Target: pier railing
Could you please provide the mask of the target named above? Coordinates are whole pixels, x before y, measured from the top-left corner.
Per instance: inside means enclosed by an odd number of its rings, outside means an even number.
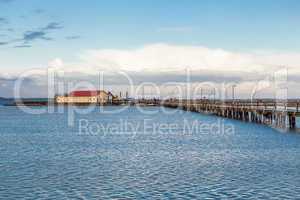
[[[229,118],[258,123],[268,124],[270,125],[284,128],[288,127],[293,129],[296,128],[296,117],[300,115],[299,108],[300,101],[296,100],[286,100],[288,101],[280,100],[233,100],[229,101],[211,100],[182,100],[170,99],[161,102],[162,106],[173,108],[179,108],[185,110],[196,112],[201,112],[208,113],[224,117]]]
[[[200,106],[208,107],[229,108],[233,108],[254,110],[273,111],[279,111],[294,112],[298,113],[300,110],[300,100],[289,100],[285,101],[281,100],[228,100],[224,101],[216,100],[176,100],[172,99],[174,100],[168,100],[162,101],[162,104],[165,105],[183,106],[187,105]]]

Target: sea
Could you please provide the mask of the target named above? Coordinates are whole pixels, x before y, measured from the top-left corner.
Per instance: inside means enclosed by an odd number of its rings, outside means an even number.
[[[21,199],[163,199],[300,199],[300,134],[296,132],[276,129],[264,125],[244,122],[231,119],[225,119],[207,114],[203,114],[159,107],[134,107],[110,106],[98,108],[75,107],[60,107],[48,108],[40,107],[28,109],[2,106],[0,110],[0,199],[10,200]]]

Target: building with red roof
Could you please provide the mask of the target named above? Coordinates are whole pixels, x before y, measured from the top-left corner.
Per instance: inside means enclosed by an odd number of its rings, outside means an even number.
[[[80,90],[76,91],[72,91],[69,95],[69,96],[74,97],[88,97],[97,96],[101,94],[101,92],[106,93],[105,91],[97,90]]]
[[[55,99],[57,104],[104,104],[113,103],[111,102],[117,98],[117,97],[112,94],[111,92],[107,92],[103,90],[77,90],[71,92],[67,95],[63,96],[57,96]]]

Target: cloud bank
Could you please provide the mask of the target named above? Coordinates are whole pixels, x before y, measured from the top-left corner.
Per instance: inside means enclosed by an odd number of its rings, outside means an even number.
[[[140,71],[150,71],[154,72],[183,70],[183,69],[188,68],[192,70],[211,70],[217,72],[221,72],[226,71],[227,73],[238,72],[260,73],[278,69],[283,66],[294,68],[300,67],[300,63],[299,59],[300,53],[274,53],[270,52],[258,53],[242,53],[229,51],[221,49],[215,49],[199,46],[183,46],[163,44],[152,44],[140,48],[128,50],[107,49],[93,50],[85,51],[80,57],[84,62],[93,66],[111,70]]]
[[[298,89],[300,77],[300,53],[296,52],[273,52],[269,51],[251,52],[246,53],[230,51],[222,49],[214,49],[201,46],[189,46],[173,45],[160,43],[158,44],[152,44],[133,49],[94,49],[86,50],[80,53],[78,62],[67,62],[62,59],[58,58],[48,62],[47,66],[59,71],[64,71],[66,81],[70,80],[75,81],[87,80],[96,82],[99,71],[104,71],[106,78],[106,84],[111,87],[129,84],[125,80],[118,77],[118,72],[122,71],[128,74],[136,84],[147,81],[160,84],[171,81],[181,83],[186,82],[186,71],[188,70],[191,75],[189,80],[193,83],[212,82],[217,84],[228,83],[237,83],[239,91],[237,95],[241,94],[249,95],[249,89],[262,80],[271,79],[274,74],[284,68],[288,68],[289,73],[291,77],[288,84],[292,95],[296,95],[300,97]],[[45,85],[45,74],[40,74],[31,82],[31,88],[33,82],[39,85]]]

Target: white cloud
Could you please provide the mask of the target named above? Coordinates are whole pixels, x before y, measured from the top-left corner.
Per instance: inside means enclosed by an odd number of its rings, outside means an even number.
[[[56,59],[50,61],[48,64],[49,67],[55,68],[59,69],[64,67],[64,63],[63,63],[62,59],[58,58],[54,58]]]
[[[109,70],[119,70],[141,72],[145,71],[150,72],[179,71],[189,68],[196,71],[203,70],[211,70],[215,72],[228,73],[232,73],[233,71],[244,72],[254,72],[263,73],[276,70],[283,66],[289,67],[294,70],[300,67],[300,53],[280,53],[272,54],[242,53],[229,51],[221,49],[215,49],[199,46],[183,46],[163,44],[152,44],[140,48],[127,50],[111,49],[88,50],[80,56],[83,62],[98,69]]]
[[[184,82],[186,80],[185,73],[185,69],[190,68],[193,82],[203,82],[208,81],[215,82],[219,84],[223,82],[238,82],[239,84],[237,88],[241,95],[249,96],[251,90],[258,81],[270,76],[284,66],[288,68],[291,79],[290,87],[293,94],[297,94],[298,83],[300,76],[300,53],[296,52],[286,53],[267,51],[251,52],[247,53],[230,51],[222,49],[214,49],[201,46],[191,46],[171,45],[159,43],[160,44],[153,44],[133,49],[93,49],[82,52],[79,57],[81,61],[74,63],[66,62],[59,58],[55,58],[46,65],[56,70],[64,71],[66,76],[75,80],[80,80],[83,75],[90,77],[91,75],[95,78],[100,70],[104,71],[109,75],[107,79],[112,85],[120,84],[124,86],[124,82],[114,73],[121,71],[128,72],[130,76],[138,82],[145,81],[161,82],[170,81]],[[16,77],[18,73],[10,71],[3,71],[0,75],[3,81]],[[40,72],[33,79],[37,82],[41,80],[45,80],[45,73]],[[87,80],[92,80],[92,78],[87,78]]]

